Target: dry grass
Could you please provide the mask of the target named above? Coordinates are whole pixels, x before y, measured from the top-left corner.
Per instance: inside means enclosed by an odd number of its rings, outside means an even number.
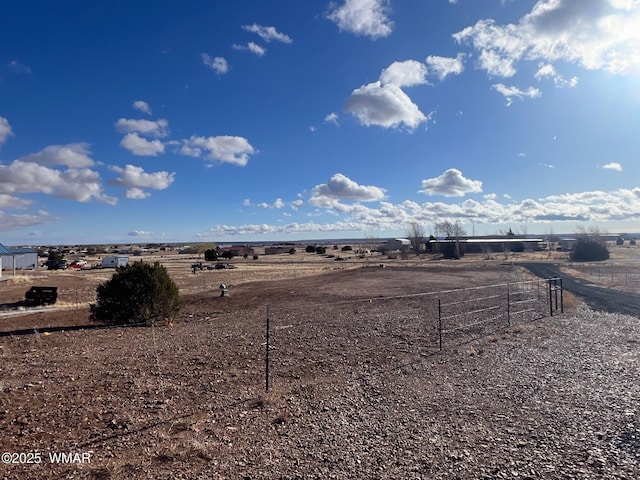
[[[13,277],[14,276],[9,277],[4,280],[6,282],[5,286],[18,285],[23,285],[28,284],[30,283],[32,279],[30,275],[20,274]]]

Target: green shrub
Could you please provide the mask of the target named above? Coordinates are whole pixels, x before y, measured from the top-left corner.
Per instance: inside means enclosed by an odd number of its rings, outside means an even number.
[[[205,261],[217,261],[218,259],[218,255],[216,250],[214,249],[209,249],[205,250],[204,255]]]
[[[585,238],[579,238],[575,244],[570,256],[572,261],[601,261],[609,259],[609,252],[603,242],[595,239]]]
[[[179,289],[170,277],[166,269],[157,262],[153,264],[136,262],[126,266],[117,268],[111,279],[99,285],[96,290],[97,296],[97,302],[90,305],[90,316],[91,320],[118,325],[143,323],[148,325],[166,320],[173,320],[180,309]]]
[[[310,253],[315,253],[316,251],[316,246],[312,245],[308,245],[305,249],[305,252]]]
[[[56,250],[49,250],[48,256],[48,260],[55,261],[63,260],[65,255],[61,252]]]
[[[316,253],[319,254],[325,254],[326,252],[326,248],[321,246],[317,246],[319,247],[316,247]]]

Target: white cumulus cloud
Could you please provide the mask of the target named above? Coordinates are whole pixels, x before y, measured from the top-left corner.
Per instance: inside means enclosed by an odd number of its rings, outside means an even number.
[[[214,160],[239,166],[244,166],[248,163],[249,157],[255,153],[255,149],[251,145],[246,138],[235,136],[221,136],[203,137],[193,136],[188,139],[182,140],[182,145],[179,151],[180,154],[199,158],[203,157],[210,160]]]
[[[256,205],[260,208],[269,209],[281,209],[285,207],[285,203],[281,198],[277,198],[273,203],[269,204],[265,202],[262,202]]]
[[[558,61],[576,63],[589,70],[604,70],[617,74],[640,74],[640,2],[631,0],[538,0],[529,13],[525,14],[516,24],[499,25],[494,19],[482,19],[452,36],[457,42],[471,44],[479,54],[478,66],[490,74],[505,77],[513,76],[517,70],[518,63],[522,61],[541,61],[551,63]]]
[[[144,191],[144,189],[164,190],[172,184],[175,178],[175,173],[171,173],[164,171],[149,173],[145,172],[143,168],[127,164],[124,168],[117,166],[112,166],[111,169],[121,175],[118,178],[111,180],[110,184],[127,188],[126,194],[127,198],[134,199],[144,199],[151,195]]]
[[[404,125],[410,129],[414,129],[427,118],[412,101],[401,88],[393,84],[382,85],[379,81],[361,87],[353,91],[345,106],[345,110],[357,117],[362,124],[367,126],[374,125],[386,128]]]
[[[7,119],[3,117],[0,117],[0,145],[1,147],[3,143],[5,143],[8,138],[14,135],[11,127]]]
[[[326,199],[335,200],[343,200],[362,201],[369,202],[383,199],[385,195],[385,190],[377,186],[365,185],[360,185],[341,173],[337,173],[331,177],[327,183],[315,186],[312,190],[312,197],[310,201],[313,204],[323,203]]]
[[[89,145],[85,143],[75,143],[64,145],[54,145],[48,146],[39,152],[22,157],[19,160],[26,162],[30,162],[48,166],[65,166],[73,168],[77,168],[93,166],[96,163],[90,157]]]
[[[455,58],[436,56],[428,56],[426,59],[426,63],[429,68],[429,74],[435,74],[441,81],[450,75],[460,75],[464,70],[464,54],[458,54]]]
[[[463,196],[468,193],[477,193],[482,192],[482,182],[465,178],[460,170],[454,168],[446,170],[442,175],[434,178],[422,180],[422,188],[421,193],[425,193],[429,195],[443,195],[448,197],[457,196]]]
[[[0,194],[41,193],[61,198],[83,202],[89,202],[92,198],[105,203],[116,204],[116,199],[106,196],[103,192],[101,179],[99,173],[87,168],[70,168],[63,170],[53,168],[33,162],[18,159],[7,165],[0,165]]]
[[[143,119],[131,119],[119,118],[115,125],[118,132],[123,134],[132,133],[136,133],[159,138],[165,137],[169,134],[168,125],[168,121],[164,119],[155,120],[155,121]]]
[[[33,213],[23,214],[10,214],[0,210],[0,231],[9,231],[14,229],[38,225],[45,223],[52,220],[51,215],[45,211],[38,211]]]
[[[227,73],[229,69],[227,61],[224,57],[212,57],[206,53],[202,53],[201,56],[204,64],[208,66],[214,70],[216,74],[221,75]]]
[[[610,162],[612,163],[608,163],[602,166],[602,168],[607,169],[613,170],[621,172],[622,170],[622,166],[620,163],[614,162]]]
[[[132,105],[134,109],[147,114],[151,116],[152,112],[151,108],[147,102],[141,100],[133,101],[133,105]]]
[[[338,25],[339,29],[353,33],[360,36],[365,36],[375,40],[376,39],[389,36],[392,32],[393,28],[393,24],[388,17],[390,9],[388,0],[346,0],[342,5],[333,5],[327,17]]]
[[[164,153],[165,149],[165,145],[158,139],[149,140],[139,136],[136,132],[125,134],[119,145],[128,150],[133,154],[139,156],[156,156],[159,154]]]
[[[151,196],[151,194],[138,187],[134,187],[127,189],[127,190],[125,194],[128,199],[138,200],[145,199]]]
[[[400,87],[409,86],[413,86],[427,83],[426,79],[427,71],[427,67],[423,64],[415,60],[409,60],[405,61],[397,61],[393,63],[388,67],[383,70],[380,76],[380,80],[381,84],[392,84]]]
[[[0,194],[0,208],[23,209],[27,208],[34,203],[32,200],[24,199],[6,194]]]

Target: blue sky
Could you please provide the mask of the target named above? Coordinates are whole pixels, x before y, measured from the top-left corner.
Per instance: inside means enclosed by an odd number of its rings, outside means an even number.
[[[3,4],[0,31],[0,242],[8,245],[67,243],[225,242],[397,236],[404,233],[409,222],[419,222],[431,233],[435,221],[460,221],[468,232],[491,234],[509,228],[530,233],[573,232],[577,227],[597,225],[610,232],[640,232],[640,0],[500,0],[178,1],[25,1]]]

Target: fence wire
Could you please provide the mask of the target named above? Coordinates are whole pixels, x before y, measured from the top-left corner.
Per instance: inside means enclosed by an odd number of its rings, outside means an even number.
[[[311,306],[271,306],[272,372],[282,378],[311,380],[318,373],[326,374],[344,372],[344,364],[360,370],[393,368],[409,363],[418,357],[433,354],[444,348],[464,344],[514,325],[528,322],[549,315],[549,285],[546,280],[537,279],[445,291],[324,303]],[[300,363],[299,349],[304,349],[304,362]]]
[[[616,287],[634,293],[640,293],[640,268],[634,265],[615,262],[600,264],[571,262],[568,267],[578,272],[587,279],[599,284],[603,284],[612,287]]]

